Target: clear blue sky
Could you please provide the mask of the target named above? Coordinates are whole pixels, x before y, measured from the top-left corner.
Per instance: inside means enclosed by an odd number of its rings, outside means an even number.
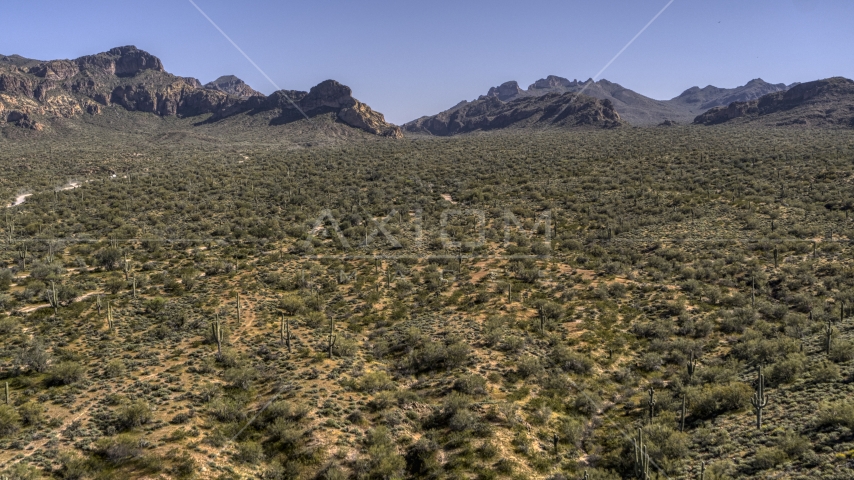
[[[664,0],[530,0],[521,2],[466,0],[363,0],[261,1],[196,0],[197,4],[282,88],[304,90],[329,77],[352,87],[355,96],[398,123],[443,110],[464,99],[473,99],[506,80],[517,80],[523,88],[549,74],[581,79],[592,77],[668,2]],[[672,98],[693,85],[738,86],[757,76],[774,83],[812,80],[838,75],[854,78],[854,0],[678,0],[603,73],[602,77],[656,99]],[[260,91],[271,93],[275,88],[209,24],[187,0],[75,0],[33,0],[5,3],[0,14],[0,52],[41,59],[72,58],[131,43],[160,57],[170,73],[198,78],[204,83],[224,74],[235,74]]]

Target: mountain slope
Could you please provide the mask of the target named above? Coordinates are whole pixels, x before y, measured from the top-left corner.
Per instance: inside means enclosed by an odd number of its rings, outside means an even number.
[[[54,120],[75,118],[84,115],[99,115],[104,107],[118,106],[130,111],[151,113],[163,117],[191,117],[211,115],[217,119],[259,108],[282,109],[279,91],[268,97],[253,95],[254,91],[237,78],[221,78],[213,82],[214,88],[204,88],[197,79],[168,74],[158,58],[132,45],[72,60],[37,61],[14,56],[0,58],[0,123],[37,130],[42,130]],[[398,138],[402,136],[398,127],[385,122],[384,117],[352,97],[350,89],[333,81],[325,81],[304,95],[311,101],[301,107],[308,117],[329,113],[331,108],[336,107],[337,120],[347,125],[374,134]],[[298,122],[304,114],[276,116],[280,124],[285,117]]]
[[[750,101],[733,102],[726,106],[715,107],[697,117],[694,123],[708,125],[720,124],[738,119],[742,121],[760,121],[767,124],[778,125],[801,125],[820,126],[829,125],[854,126],[854,81],[841,77],[832,78],[799,84],[786,91],[772,93]]]
[[[719,88],[710,85],[704,88],[693,87],[667,102],[674,105],[680,105],[691,110],[707,110],[719,106],[725,106],[737,101],[743,102],[757,99],[768,94],[789,89],[785,84],[771,84],[761,79],[753,79],[745,85],[731,89]]]
[[[567,127],[574,126],[589,126],[607,128],[618,126],[623,123],[610,101],[569,93],[549,93],[541,96],[521,96],[505,102],[497,96],[485,96],[473,102],[462,103],[447,111],[431,117],[423,117],[404,126],[407,131],[443,136],[478,131],[513,128],[539,128],[553,126]]]
[[[742,86],[730,89],[708,86],[702,89],[694,86],[672,100],[658,100],[647,97],[613,82],[604,79],[594,82],[590,78],[586,81],[570,80],[552,74],[544,78],[536,81],[526,89],[522,89],[516,81],[510,81],[489,89],[486,95],[478,99],[493,98],[507,103],[518,98],[535,97],[553,93],[580,93],[602,100],[608,100],[626,123],[639,126],[659,124],[666,121],[681,123],[690,123],[699,114],[715,106],[724,105],[737,100],[743,101],[755,99],[768,93],[786,90],[785,84],[772,85],[760,79],[755,79]],[[443,113],[449,114],[469,102],[463,102]],[[423,117],[417,121],[423,123]]]

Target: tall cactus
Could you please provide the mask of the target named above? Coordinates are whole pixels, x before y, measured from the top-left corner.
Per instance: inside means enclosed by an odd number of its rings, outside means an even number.
[[[832,342],[833,334],[833,329],[832,324],[829,319],[825,328],[826,342],[825,348],[826,354],[830,354]]]
[[[11,402],[10,401],[11,397],[10,394],[9,383],[7,382],[5,382],[5,402],[8,406]]]
[[[649,423],[652,424],[654,416],[654,412],[656,401],[654,397],[654,389],[651,385],[648,391],[649,398],[647,402],[649,409]]]
[[[130,280],[129,278],[131,270],[131,264],[126,253],[124,255],[123,261],[124,260],[122,267],[125,277],[125,282],[128,282]]]
[[[281,314],[280,325],[280,343],[283,347],[285,344],[285,317],[284,313]]]
[[[241,310],[242,312],[241,305],[241,300],[239,292],[237,294],[237,325],[240,326],[241,324]]]
[[[335,334],[335,326],[334,319],[330,319],[330,331],[328,339],[328,353],[330,360],[333,356],[333,348],[337,340],[337,336]]]
[[[701,464],[699,480],[705,480],[705,463],[704,460]]]
[[[222,355],[223,330],[218,315],[216,315],[215,320],[212,325],[212,333],[215,340],[217,344],[217,351],[218,355]]]
[[[107,321],[108,329],[111,333],[114,330],[113,315],[112,313],[111,302],[107,302]]]
[[[762,373],[762,367],[760,363],[758,370],[758,376],[756,390],[751,401],[752,404],[756,412],[756,419],[757,429],[762,429],[762,411],[767,405],[769,399],[765,396],[764,387],[765,379]]]
[[[686,365],[687,367],[688,379],[690,384],[696,369],[696,361],[694,351],[690,352],[690,356],[689,360]]]
[[[634,445],[635,464],[634,467],[636,477],[640,480],[650,480],[651,478],[649,470],[650,460],[646,446],[643,442],[643,436],[642,429],[638,427],[638,437],[633,441]]]
[[[51,288],[48,292],[48,299],[51,306],[54,310],[54,315],[58,317],[58,309],[59,305],[57,291],[56,287],[55,282],[51,281]]]

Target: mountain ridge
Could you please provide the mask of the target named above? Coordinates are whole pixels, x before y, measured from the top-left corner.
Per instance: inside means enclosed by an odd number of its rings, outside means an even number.
[[[717,106],[727,105],[733,101],[749,101],[766,94],[784,90],[788,88],[785,84],[771,84],[761,79],[754,79],[744,85],[733,88],[724,88],[709,86],[702,88],[696,86],[685,90],[682,94],[669,100],[658,100],[645,96],[606,79],[595,81],[589,79],[584,81],[572,80],[555,75],[549,75],[530,84],[527,89],[522,89],[516,81],[509,81],[490,88],[486,94],[479,96],[478,100],[485,98],[496,98],[503,102],[509,102],[517,98],[541,96],[550,93],[581,93],[602,100],[609,100],[625,122],[632,125],[641,126],[657,125],[663,122],[691,123],[697,115],[710,108]],[[452,111],[469,102],[463,101],[443,113]],[[414,121],[417,122],[425,118],[433,117],[428,115]]]
[[[612,128],[625,124],[611,102],[573,93],[562,93],[552,92],[542,96],[520,96],[506,102],[501,100],[497,94],[493,96],[484,96],[472,102],[461,103],[449,110],[434,116],[426,117],[404,124],[404,130],[414,133],[426,133],[438,136],[446,136],[472,132],[511,128],[583,127]]]
[[[696,117],[694,124],[715,125],[737,120],[744,121],[764,121],[774,126],[795,125],[824,126],[829,125],[854,126],[854,81],[843,77],[833,77],[799,84],[785,91],[771,93],[750,101],[733,102],[728,105],[715,107]]]
[[[196,78],[176,76],[167,72],[159,58],[134,46],[125,46],[71,60],[37,61],[16,55],[0,57],[0,123],[41,131],[54,119],[66,119],[86,115],[100,115],[104,107],[119,106],[130,111],[148,112],[161,116],[193,117],[207,115],[220,119],[225,118],[227,112],[237,114],[267,106],[281,111],[272,112],[276,120],[273,124],[288,123],[283,120],[295,121],[328,113],[334,105],[337,121],[372,134],[401,139],[402,133],[398,127],[386,122],[382,114],[353,98],[350,88],[332,80],[323,81],[305,94],[314,101],[301,107],[304,112],[293,115],[287,110],[297,110],[290,104],[275,101],[274,94],[266,98],[236,77],[221,77],[204,87]],[[268,99],[268,103],[258,102],[257,98]]]

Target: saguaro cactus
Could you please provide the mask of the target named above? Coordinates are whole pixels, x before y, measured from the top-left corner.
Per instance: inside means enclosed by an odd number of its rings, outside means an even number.
[[[217,315],[212,325],[212,333],[215,340],[217,344],[217,349],[218,355],[222,355],[223,330],[218,315]]]
[[[285,315],[281,313],[280,322],[280,343],[283,347],[285,344]]]
[[[114,329],[113,317],[111,305],[111,302],[107,302],[107,320],[108,330],[112,332]]]
[[[59,305],[57,291],[56,287],[55,282],[51,281],[51,288],[48,292],[48,296],[49,302],[51,306],[54,310],[54,315],[58,317],[58,309]]]
[[[694,372],[695,374],[696,364],[695,355],[693,351],[690,353],[690,357],[686,365],[687,367],[688,378],[690,383],[693,378]]]
[[[237,325],[240,326],[241,324],[241,302],[240,295],[241,294],[237,293]]]
[[[654,415],[654,410],[656,403],[654,396],[654,390],[652,386],[651,386],[648,391],[649,398],[647,402],[649,409],[649,419],[650,425],[653,421]]]
[[[11,397],[10,396],[9,383],[7,382],[5,382],[5,402],[8,406],[11,402],[10,399]]]
[[[328,339],[328,353],[330,360],[333,355],[333,348],[336,342],[337,338],[335,334],[335,328],[334,319],[330,319],[330,331]]]
[[[701,464],[699,480],[704,480],[705,478],[705,462],[701,462]]]
[[[635,475],[640,480],[647,480],[651,479],[649,471],[650,459],[648,454],[646,445],[643,442],[643,436],[642,429],[638,427],[638,437],[633,441],[634,445],[635,463]]]
[[[765,381],[764,376],[762,373],[762,366],[759,365],[756,389],[751,402],[756,412],[756,417],[757,429],[762,429],[762,410],[767,406],[768,400],[764,392],[764,385]]]
[[[126,253],[125,254],[123,259],[124,261],[122,267],[125,277],[125,281],[128,282],[129,280],[130,273],[131,269],[131,264]]]
[[[833,329],[831,321],[829,320],[825,328],[826,342],[825,349],[828,356],[830,353],[832,341],[833,333]]]

